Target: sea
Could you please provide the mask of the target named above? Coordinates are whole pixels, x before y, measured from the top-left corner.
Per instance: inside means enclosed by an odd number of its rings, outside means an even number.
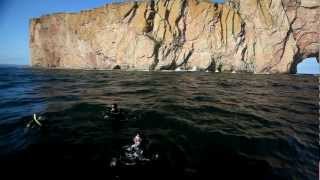
[[[202,72],[158,72],[38,69],[16,66],[0,66],[0,158],[1,170],[11,170],[42,171],[56,175],[60,173],[101,175],[108,179],[171,179],[212,179],[315,180],[319,178],[319,76],[298,74],[241,74]],[[113,158],[120,159],[124,146],[132,144],[132,139],[138,132],[141,136],[145,154],[157,154],[158,159],[143,165],[133,165],[114,168],[110,167],[110,162]],[[117,104],[123,116],[123,120],[116,124],[104,116],[112,104]],[[34,114],[41,119],[41,126],[34,123],[33,118]],[[33,123],[32,127],[27,125]]]

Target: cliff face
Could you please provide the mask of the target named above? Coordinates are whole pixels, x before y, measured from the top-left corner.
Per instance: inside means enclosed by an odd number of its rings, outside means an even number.
[[[30,22],[30,39],[31,61],[33,66],[49,68],[63,68],[112,69],[116,68],[142,70],[164,70],[185,69],[212,70],[264,73],[294,73],[299,62],[307,57],[316,57],[319,62],[320,22],[320,1],[316,0],[232,0],[222,4],[214,4],[208,1],[192,0],[157,0],[159,1],[135,2],[130,2],[118,4],[112,4],[99,8],[74,14],[61,13],[34,19]]]

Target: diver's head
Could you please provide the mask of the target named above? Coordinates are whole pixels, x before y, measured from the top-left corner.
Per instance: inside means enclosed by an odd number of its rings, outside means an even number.
[[[111,111],[117,111],[118,110],[117,103],[116,105],[115,103],[111,105]]]
[[[137,133],[133,140],[135,144],[136,143],[139,143],[140,144],[142,140],[141,136],[140,135],[138,131]]]

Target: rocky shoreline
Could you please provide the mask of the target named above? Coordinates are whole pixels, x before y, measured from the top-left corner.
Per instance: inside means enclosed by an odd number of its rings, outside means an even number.
[[[30,20],[30,39],[31,63],[33,67],[67,69],[111,69],[151,71],[166,70],[189,71],[197,70],[202,71],[261,73],[265,74],[272,73],[295,73],[297,64],[305,58],[316,57],[319,63],[319,50],[320,34],[319,30],[320,18],[320,2],[316,0],[230,0],[223,4],[217,4],[209,1],[191,0],[160,0],[156,1],[135,1],[106,5],[102,7],[77,13],[57,13]]]

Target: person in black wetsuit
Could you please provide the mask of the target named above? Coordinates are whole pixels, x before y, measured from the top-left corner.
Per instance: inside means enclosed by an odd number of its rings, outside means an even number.
[[[110,112],[112,113],[116,113],[115,114],[120,112],[120,110],[118,108],[117,104],[112,104]]]
[[[43,125],[42,126],[42,121],[44,118],[40,116],[38,116],[35,114],[33,114],[33,119],[32,119],[27,123],[26,127],[29,128],[40,127],[40,129]]]
[[[104,114],[104,119],[109,119],[107,118],[115,119],[119,119],[119,118],[121,114],[120,110],[118,109],[118,105],[116,104],[112,104],[110,110],[107,110]]]
[[[117,104],[112,104],[110,110],[107,111],[105,117],[104,115],[104,119],[108,119],[111,120],[112,129],[116,131],[120,130],[121,122],[121,121],[125,119],[124,118],[123,114],[120,109],[119,109]]]
[[[123,118],[122,115],[121,111],[118,109],[118,105],[116,104],[112,104],[110,112],[110,116],[112,119],[113,120],[119,121]]]

